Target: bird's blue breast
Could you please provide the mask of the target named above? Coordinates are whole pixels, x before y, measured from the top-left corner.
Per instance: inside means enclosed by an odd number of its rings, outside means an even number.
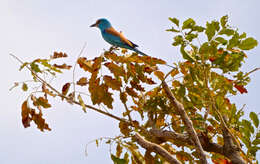
[[[120,37],[113,35],[109,33],[108,33],[104,30],[105,31],[101,31],[103,39],[109,43],[114,46],[119,47],[125,48],[132,49],[130,46],[121,41]]]

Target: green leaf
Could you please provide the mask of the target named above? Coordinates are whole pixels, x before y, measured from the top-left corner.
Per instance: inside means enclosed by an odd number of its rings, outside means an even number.
[[[252,112],[250,112],[250,116],[249,114],[251,120],[252,120],[256,128],[258,128],[259,124],[259,122],[258,115],[256,113]]]
[[[226,26],[227,21],[228,23],[228,15],[226,15],[222,17],[221,18],[220,20],[222,28],[225,28]]]
[[[185,37],[187,40],[191,42],[193,39],[198,37],[198,34],[189,33],[191,34],[187,34]]]
[[[180,31],[173,28],[169,29],[168,29],[165,31],[172,32],[176,32],[176,33],[180,32]]]
[[[33,62],[33,63],[30,64],[32,70],[36,72],[41,72],[41,71],[38,65]]]
[[[260,149],[260,147],[254,146],[252,148],[251,146],[248,150],[250,153],[251,154],[254,156],[256,156],[256,152]]]
[[[30,63],[26,62],[24,63],[20,66],[19,72],[20,71],[26,66]]]
[[[246,37],[246,33],[244,31],[239,37],[239,39],[247,38]]]
[[[22,88],[23,91],[27,91],[28,89],[28,87],[26,83],[23,83]]]
[[[126,164],[127,163],[125,159],[122,159],[118,158],[112,154],[111,155],[111,159],[113,160],[114,164]]]
[[[254,145],[259,145],[260,143],[260,139],[256,139],[251,143]]]
[[[232,29],[222,29],[219,33],[219,35],[225,35],[229,36],[233,35],[235,31]]]
[[[195,26],[194,25],[193,30],[198,32],[202,32],[206,29],[204,27],[200,26]]]
[[[238,47],[243,50],[248,50],[252,49],[256,46],[257,46],[258,43],[254,38],[250,37],[246,39],[241,42]]]
[[[183,38],[181,35],[178,35],[174,37],[174,41],[172,45],[175,46],[177,46],[184,43]]]
[[[250,121],[246,120],[242,120],[242,125],[246,128],[244,129],[251,131],[249,132],[254,133],[254,129],[253,126],[252,126]]]
[[[208,41],[212,41],[211,40],[215,34],[216,30],[216,28],[213,22],[211,23],[207,22],[206,27],[205,35],[206,34],[208,38]]]
[[[191,62],[194,62],[196,60],[194,59],[185,51],[184,46],[183,44],[180,49],[180,50],[182,54],[183,58]]]
[[[237,47],[239,44],[239,36],[237,32],[235,32],[235,33],[231,39],[229,41],[227,48],[230,49],[234,47]]]
[[[179,26],[179,20],[176,18],[169,18],[169,20],[175,24],[177,26]]]
[[[185,21],[183,23],[182,29],[187,29],[191,28],[196,24],[194,20],[190,18]]]
[[[228,44],[227,43],[227,40],[222,37],[218,37],[214,40],[218,41],[218,42],[223,44],[224,45]]]

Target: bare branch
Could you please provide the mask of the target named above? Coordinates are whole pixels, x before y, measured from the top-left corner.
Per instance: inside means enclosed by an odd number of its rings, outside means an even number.
[[[207,164],[206,154],[204,152],[200,142],[197,134],[193,126],[192,122],[189,118],[187,114],[184,109],[183,105],[179,102],[177,100],[174,96],[170,89],[165,81],[162,81],[162,86],[164,89],[168,98],[169,98],[171,102],[174,106],[180,115],[184,123],[187,128],[189,135],[192,139],[195,144],[195,147],[197,151],[200,155],[199,155],[202,164]]]
[[[144,139],[140,134],[136,133],[134,136],[134,137],[139,145],[140,145],[144,148],[148,150],[156,153],[162,156],[163,157],[169,162],[173,164],[181,164],[181,162],[180,162],[176,159],[168,152],[162,147],[160,145],[153,143],[150,142]]]

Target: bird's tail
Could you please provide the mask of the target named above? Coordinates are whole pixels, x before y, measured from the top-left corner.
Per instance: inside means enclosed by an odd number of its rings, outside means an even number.
[[[139,54],[144,56],[148,56],[148,55],[142,52],[136,48],[132,50]]]

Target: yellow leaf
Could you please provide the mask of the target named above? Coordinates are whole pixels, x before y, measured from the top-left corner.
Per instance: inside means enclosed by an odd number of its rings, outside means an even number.
[[[164,73],[160,71],[154,71],[155,76],[157,76],[157,78],[163,81],[164,79]]]
[[[84,102],[80,94],[79,93],[78,98],[79,102],[82,107],[82,109],[86,114],[86,107]]]
[[[178,69],[173,69],[171,72],[171,76],[173,77],[179,73]]]

